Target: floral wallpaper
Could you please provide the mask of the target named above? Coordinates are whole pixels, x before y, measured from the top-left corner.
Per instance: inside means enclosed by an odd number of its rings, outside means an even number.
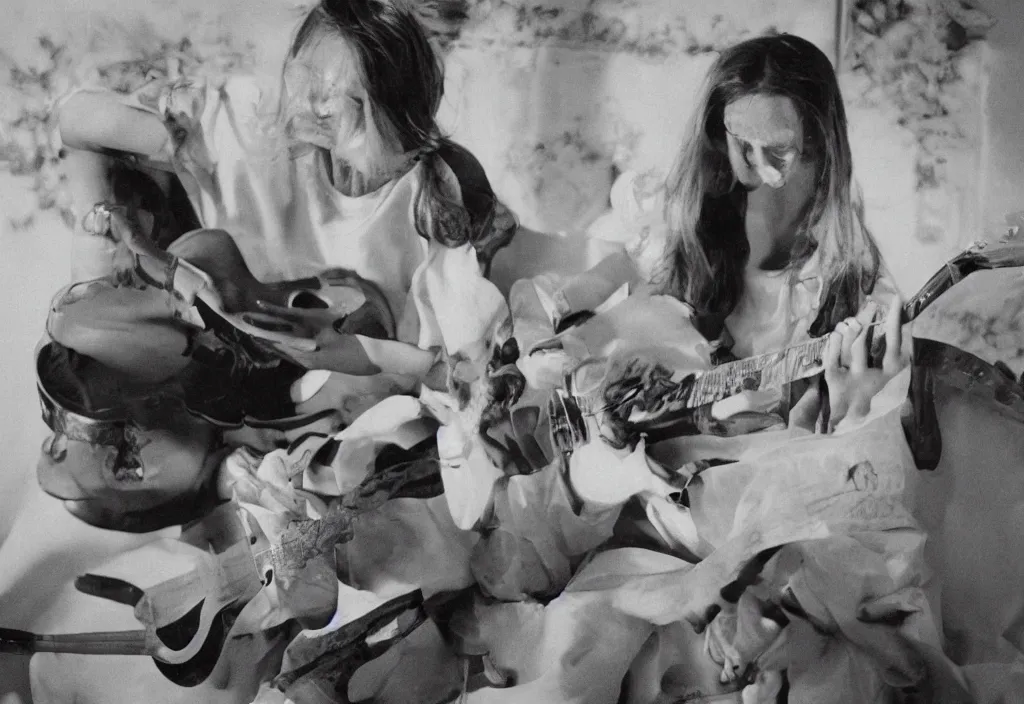
[[[725,14],[695,15],[693,3],[637,0],[589,0],[578,2],[552,0],[533,2],[510,0],[477,0],[470,3],[469,19],[460,35],[467,43],[535,48],[554,45],[577,49],[625,52],[652,57],[662,57],[680,53],[692,55],[714,51],[733,42],[751,31],[750,27]]]
[[[850,116],[854,154],[860,170],[870,225],[904,294],[911,292],[953,255],[976,240],[993,242],[1019,230],[1019,216],[980,212],[984,182],[985,118],[985,37],[996,21],[967,0],[853,0],[849,4],[841,81]],[[956,286],[915,324],[915,335],[944,340],[989,360],[1005,360],[1019,375],[1024,369],[1024,280],[1017,271],[983,272]],[[1007,225],[988,230],[989,223],[1004,221]]]
[[[0,51],[0,67],[7,71],[0,111],[0,159],[12,174],[32,179],[39,210],[56,210],[65,224],[72,227],[75,217],[60,159],[62,149],[56,129],[54,107],[55,101],[73,86],[86,82],[102,85],[119,92],[131,93],[149,79],[170,74],[198,75],[213,67],[220,71],[230,71],[250,63],[251,46],[238,46],[229,34],[219,34],[207,43],[196,44],[186,36],[170,39],[157,33],[148,25],[142,33],[116,23],[100,23],[76,42],[56,40],[47,34],[39,36],[35,53],[19,61]],[[35,212],[29,211],[10,222],[17,230],[34,224]],[[110,52],[115,45],[123,50]]]
[[[850,40],[846,48],[844,84],[847,100],[857,108],[887,108],[895,113],[895,122],[913,136],[915,151],[915,186],[923,203],[915,235],[925,243],[941,241],[949,212],[929,212],[948,195],[940,192],[977,183],[977,164],[970,161],[980,153],[982,133],[982,64],[979,42],[993,25],[994,19],[958,0],[854,0],[850,14]]]
[[[994,21],[966,0],[842,0],[842,14],[836,2],[817,0],[496,0],[431,0],[422,11],[444,54],[447,68],[446,99],[441,111],[442,126],[479,156],[498,192],[527,227],[543,233],[583,232],[608,212],[613,183],[625,171],[643,173],[654,189],[674,157],[705,72],[719,49],[744,38],[772,30],[802,34],[837,59],[847,103],[858,179],[864,188],[868,219],[896,280],[909,295],[954,252],[980,235],[979,190],[984,123],[985,35]],[[89,78],[126,90],[149,72],[227,70],[244,65],[272,66],[307,3],[296,0],[222,0],[216,3],[182,0],[164,4],[105,0],[70,15],[53,6],[48,23],[24,21],[19,33],[33,39],[29,49],[0,53],[0,164],[32,184],[36,206],[3,215],[14,225],[29,230],[41,212],[54,211],[69,225],[76,216],[67,195],[49,108],[69,86]],[[835,57],[837,35],[844,37],[841,56]]]

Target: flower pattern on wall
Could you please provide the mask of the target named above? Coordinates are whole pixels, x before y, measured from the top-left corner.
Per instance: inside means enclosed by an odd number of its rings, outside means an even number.
[[[943,241],[946,229],[979,227],[969,213],[951,213],[941,207],[950,198],[946,191],[978,183],[974,171],[980,167],[972,157],[980,153],[982,131],[981,58],[978,45],[995,21],[964,0],[853,0],[849,15],[849,39],[845,54],[844,92],[852,107],[883,107],[894,112],[897,125],[913,134],[917,150],[914,179],[920,201],[917,237],[925,243]],[[969,210],[972,204],[964,203],[962,209]]]
[[[582,49],[623,52],[653,57],[684,53],[692,55],[717,51],[753,31],[736,17],[720,14],[693,13],[693,4],[686,2],[666,2],[659,0],[469,0],[469,19],[462,31],[469,41],[477,45],[484,43],[535,48],[554,45]]]
[[[19,61],[0,51],[0,69],[7,73],[0,87],[0,159],[12,173],[32,178],[39,210],[55,210],[70,228],[76,220],[60,160],[62,151],[54,111],[56,101],[74,86],[86,84],[104,87],[122,93],[132,93],[153,79],[180,76],[201,76],[211,72],[222,73],[234,71],[249,65],[253,47],[237,42],[228,32],[218,32],[200,42],[188,37],[167,38],[151,26],[128,27],[112,20],[99,18],[86,34],[77,33],[73,39],[59,40],[47,35],[40,37],[35,55]],[[33,224],[34,213],[12,223],[17,230]]]

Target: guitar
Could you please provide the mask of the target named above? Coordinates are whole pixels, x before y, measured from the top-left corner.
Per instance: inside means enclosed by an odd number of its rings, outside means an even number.
[[[165,252],[117,210],[101,205],[96,219],[99,228],[106,227],[131,254],[134,264],[131,273],[145,284],[170,293],[178,300],[203,312],[201,323],[236,351],[241,350],[254,361],[265,365],[283,362],[307,369],[324,369],[354,375],[385,373],[415,376],[426,374],[436,361],[434,352],[396,339],[397,324],[384,293],[375,284],[344,268],[330,268],[315,277],[275,283],[263,283],[252,274],[232,237],[222,230],[197,230],[180,237]]]
[[[194,230],[178,238],[164,251],[135,224],[128,221],[123,208],[100,202],[83,218],[83,229],[92,236],[109,238],[120,244],[132,257],[132,274],[140,279],[142,283],[173,294],[190,306],[200,301],[222,320],[249,337],[287,343],[299,349],[314,349],[314,343],[291,335],[274,335],[275,331],[248,323],[239,312],[259,310],[260,301],[283,307],[324,310],[335,315],[334,327],[338,331],[378,338],[394,337],[396,322],[381,290],[350,271],[339,268],[329,268],[320,276],[266,284],[253,275],[233,238],[222,230]]]
[[[130,532],[146,532],[196,519],[212,507],[217,433],[245,426],[283,432],[329,425],[337,414],[333,408],[298,408],[291,387],[307,370],[277,355],[262,342],[277,335],[298,347],[313,342],[251,326],[231,311],[264,300],[294,309],[314,309],[332,322],[338,333],[393,338],[396,324],[384,296],[373,284],[346,270],[330,270],[315,278],[268,284],[253,277],[233,239],[224,232],[198,230],[177,239],[166,253],[129,226],[124,214],[101,203],[82,222],[87,232],[119,241],[114,272],[105,277],[71,285],[56,295],[46,324],[48,337],[36,350],[35,371],[43,419],[51,431],[36,473],[41,486],[77,517],[93,526]],[[135,238],[136,253],[116,236]]]
[[[430,434],[427,440],[407,450],[392,445],[381,451],[389,465],[371,473],[358,487],[330,505],[322,519],[294,520],[278,539],[271,542],[253,519],[233,501],[225,503],[183,530],[180,541],[201,548],[204,553],[192,570],[144,590],[117,577],[89,574],[79,577],[74,584],[80,592],[130,606],[145,629],[135,631],[50,635],[0,628],[0,653],[64,652],[86,654],[148,655],[167,678],[184,688],[199,685],[213,672],[234,622],[248,603],[275,577],[287,582],[299,578],[310,563],[323,555],[332,555],[337,546],[352,540],[356,518],[394,498],[431,498],[443,492],[436,450]],[[407,611],[421,597],[417,593],[415,600],[400,596],[358,622],[369,628],[394,610]],[[316,435],[297,442],[297,453],[330,454],[334,441]],[[352,624],[328,638],[343,636],[354,644],[370,634]]]
[[[829,341],[827,335],[778,351],[702,369],[670,369],[660,364],[633,360],[609,379],[606,359],[581,360],[567,376],[564,388],[556,390],[549,402],[555,446],[566,456],[590,438],[590,427],[596,426],[605,440],[617,446],[624,446],[645,435],[651,443],[662,438],[699,433],[699,418],[713,403],[747,391],[778,389],[790,383],[815,376],[824,371],[824,355]],[[974,272],[1024,266],[1024,244],[1007,237],[998,244],[974,243],[950,260],[902,307],[901,320],[904,325],[914,320],[949,289]],[[869,355],[876,367],[884,355],[885,339],[879,335],[873,339]],[[535,345],[531,352],[555,349],[564,332],[554,338]],[[590,317],[577,327],[592,325]]]
[[[230,620],[259,590],[271,574],[295,575],[311,560],[351,538],[351,520],[361,512],[372,510],[388,499],[403,496],[433,497],[442,491],[435,456],[427,454],[371,475],[360,488],[347,495],[320,520],[295,521],[278,541],[270,545],[251,522],[246,522],[246,538],[234,542],[221,553],[211,554],[209,566],[144,591],[132,584],[111,578],[86,575],[75,584],[81,591],[135,606],[137,618],[148,626],[145,631],[128,634],[81,634],[70,636],[50,636],[0,629],[0,652],[52,651],[149,655],[167,677],[185,686],[199,683],[211,673],[228,634]],[[566,456],[590,438],[588,426],[596,415],[618,409],[627,422],[626,431],[634,435],[668,427],[692,417],[694,410],[743,390],[771,388],[821,372],[824,340],[818,339],[777,353],[703,370],[659,370],[659,379],[675,380],[665,401],[641,406],[643,386],[618,406],[610,406],[602,392],[586,396],[573,386],[572,376],[552,397],[549,408],[555,446]],[[934,276],[904,307],[903,318],[912,320],[949,288],[975,271],[1024,265],[1024,243],[1001,248],[970,247]],[[1015,391],[1002,375],[995,375],[1002,380],[1001,393],[1011,396],[1010,407],[1024,410],[1024,392]],[[229,512],[237,510],[230,503],[218,510]],[[742,580],[728,586],[734,590],[743,588]],[[758,570],[746,570],[741,577],[747,579]],[[872,354],[878,359],[882,352],[876,344]],[[935,360],[953,358],[933,352]],[[155,620],[152,614],[163,614],[163,620]],[[967,368],[960,359],[958,368]]]

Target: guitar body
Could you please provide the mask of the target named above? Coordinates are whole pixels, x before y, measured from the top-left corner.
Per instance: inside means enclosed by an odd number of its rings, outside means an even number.
[[[212,488],[223,432],[248,427],[284,434],[305,426],[331,429],[331,409],[299,415],[291,390],[306,370],[282,358],[224,317],[232,310],[254,310],[258,300],[285,306],[347,311],[336,324],[337,330],[374,337],[393,337],[396,324],[383,294],[373,284],[346,270],[331,270],[316,278],[268,285],[253,277],[233,239],[221,230],[196,230],[178,239],[169,249],[216,281],[226,310],[216,310],[197,298],[192,305],[175,292],[147,282],[151,276],[127,251],[118,256],[122,269],[105,278],[69,286],[56,295],[46,327],[51,339],[41,343],[36,356],[37,383],[46,421],[53,432],[38,465],[37,477],[45,492],[66,502],[68,510],[90,524],[110,529],[144,532],[188,521],[208,510],[214,498]]]
[[[123,704],[142,702],[157,704],[191,704],[195,702],[210,702],[214,704],[248,704],[255,699],[259,684],[277,674],[290,633],[279,629],[264,630],[245,613],[216,644],[216,652],[208,654],[202,663],[202,677],[197,663],[190,663],[188,676],[170,678],[167,671],[175,668],[138,655],[104,655],[40,652],[33,655],[30,666],[33,701],[42,704]],[[130,605],[96,597],[78,590],[71,581],[56,596],[53,605],[35,627],[42,632],[86,633],[136,630],[140,626]],[[89,569],[101,573],[114,573],[134,583],[146,585],[187,568],[187,551],[175,540],[165,538],[120,554],[102,565],[90,565]]]

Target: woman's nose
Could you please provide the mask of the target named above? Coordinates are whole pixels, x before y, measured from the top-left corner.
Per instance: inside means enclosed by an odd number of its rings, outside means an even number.
[[[788,169],[783,165],[776,165],[769,158],[765,149],[758,148],[753,151],[752,164],[760,181],[771,188],[777,189],[785,185],[788,173]]]
[[[332,116],[334,112],[332,101],[327,97],[323,96],[313,95],[310,99],[310,107],[313,114],[317,119],[323,120]]]

